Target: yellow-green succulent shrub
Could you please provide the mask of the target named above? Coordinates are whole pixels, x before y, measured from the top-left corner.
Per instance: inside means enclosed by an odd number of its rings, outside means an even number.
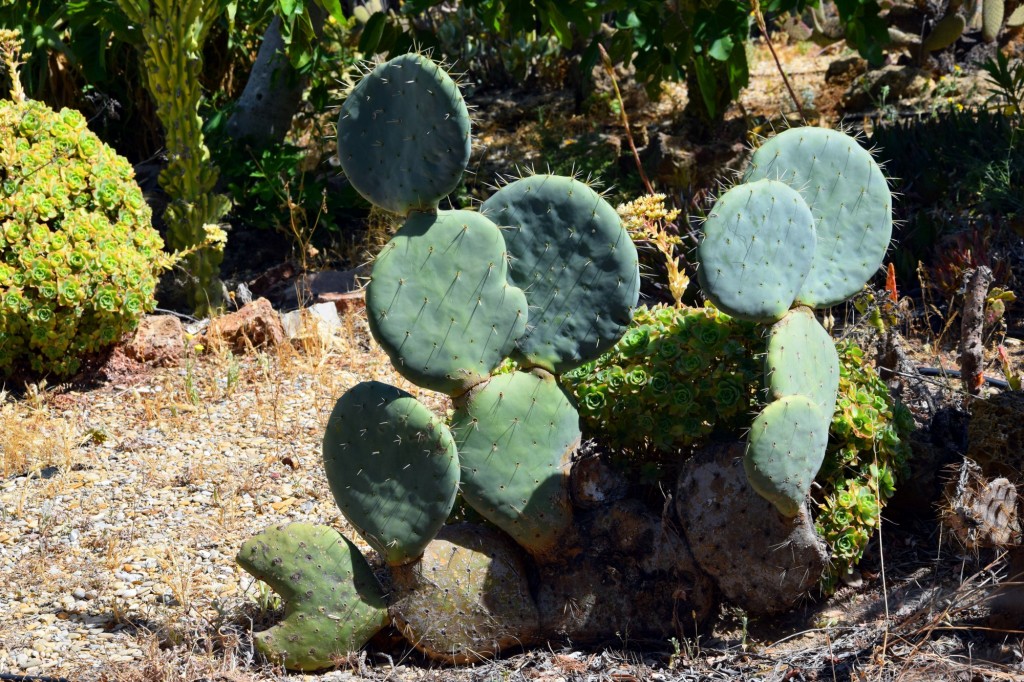
[[[83,358],[108,346],[136,327],[141,316],[155,307],[154,291],[163,256],[163,243],[151,224],[151,212],[134,177],[133,167],[88,129],[83,115],[67,108],[56,113],[40,102],[28,100],[20,102],[0,101],[0,374],[28,371],[66,376],[78,371]]]

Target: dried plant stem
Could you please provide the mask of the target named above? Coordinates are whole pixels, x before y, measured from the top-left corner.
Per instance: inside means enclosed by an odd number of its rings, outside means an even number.
[[[625,106],[622,98],[614,71],[614,67],[610,57],[603,46],[598,44],[604,67],[611,80],[616,98],[619,104],[619,108],[621,117],[628,143],[630,148],[641,179],[644,185],[647,194],[655,194],[654,190],[647,176],[643,167],[632,135],[629,121]]]
[[[961,378],[968,393],[975,396],[979,395],[985,382],[983,374],[983,334],[985,298],[993,277],[991,269],[985,266],[981,266],[966,274],[966,288],[962,318],[960,350]]]
[[[803,114],[804,110],[802,103],[792,86],[784,70],[768,33],[765,20],[761,9],[759,0],[752,0],[752,10],[759,29],[772,56],[781,77],[797,109],[798,114],[802,122],[806,125],[806,121]]]

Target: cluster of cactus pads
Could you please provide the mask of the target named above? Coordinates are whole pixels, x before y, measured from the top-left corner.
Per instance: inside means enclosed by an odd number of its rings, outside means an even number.
[[[618,344],[630,324],[639,293],[638,254],[617,213],[587,184],[566,176],[530,175],[505,184],[476,211],[439,209],[440,202],[459,184],[470,153],[470,118],[457,86],[439,64],[418,53],[380,63],[361,80],[343,104],[338,127],[339,159],[350,182],[369,202],[404,216],[405,222],[375,261],[365,300],[370,330],[403,378],[420,387],[450,395],[454,409],[446,423],[404,390],[375,381],[362,382],[341,396],[330,415],[323,443],[324,466],[332,494],[348,522],[384,561],[385,590],[353,544],[330,528],[301,524],[271,528],[245,544],[237,557],[241,566],[282,594],[287,601],[284,621],[254,636],[259,649],[292,670],[325,668],[363,645],[389,622],[431,658],[454,663],[479,660],[506,648],[562,634],[576,641],[606,637],[640,622],[675,623],[682,612],[699,625],[713,612],[714,590],[676,529],[624,493],[592,460],[581,459],[570,481],[570,460],[581,442],[580,415],[562,381]],[[744,182],[723,195],[709,217],[699,249],[701,283],[709,299],[728,317],[771,325],[764,369],[768,403],[753,422],[745,453],[745,470],[753,488],[787,518],[796,515],[822,462],[839,383],[839,361],[830,337],[810,311],[838,303],[858,291],[879,265],[891,234],[891,200],[884,176],[867,153],[843,133],[804,127],[780,134],[757,150]],[[740,374],[714,392],[720,409],[741,413],[751,400]],[[718,321],[711,315],[691,329],[698,348],[721,340]],[[451,522],[459,497],[487,523]],[[664,366],[687,365],[688,350],[664,343]],[[651,391],[669,386],[668,372],[652,368]],[[607,382],[648,382],[644,367]],[[698,437],[702,425],[686,422],[681,433]],[[689,409],[687,395],[673,393],[678,409]],[[631,347],[647,347],[648,338],[628,340]]]
[[[848,135],[821,127],[792,128],[772,138],[756,150],[742,182],[721,195],[704,224],[704,235],[697,249],[700,282],[705,295],[720,309],[737,318],[770,324],[764,367],[764,383],[768,402],[754,420],[747,439],[744,467],[752,487],[786,516],[796,516],[824,459],[839,383],[839,360],[830,334],[818,323],[812,309],[832,307],[859,292],[880,266],[892,233],[891,195],[885,176],[870,154]]]
[[[451,395],[455,409],[449,425],[404,390],[375,381],[362,382],[341,396],[331,414],[323,441],[324,466],[334,498],[350,525],[384,558],[390,578],[389,607],[352,544],[321,528],[295,525],[271,529],[247,542],[237,558],[242,566],[288,598],[284,622],[255,636],[260,650],[292,669],[318,669],[361,647],[390,619],[412,643],[434,657],[454,662],[484,657],[509,641],[528,642],[538,630],[538,615],[529,594],[524,566],[500,531],[538,560],[555,553],[574,523],[567,479],[570,458],[581,438],[577,409],[559,382],[559,374],[594,358],[613,346],[628,326],[640,291],[637,252],[614,209],[586,183],[567,177],[535,174],[505,184],[476,211],[439,209],[439,204],[459,183],[470,153],[470,117],[457,85],[441,67],[422,54],[407,54],[378,65],[362,78],[343,103],[338,128],[339,159],[350,182],[369,202],[405,216],[405,222],[375,260],[365,299],[371,332],[401,375],[418,386]],[[445,525],[459,495],[496,528]],[[510,357],[519,370],[491,376]],[[494,608],[502,611],[501,633],[495,630]]]

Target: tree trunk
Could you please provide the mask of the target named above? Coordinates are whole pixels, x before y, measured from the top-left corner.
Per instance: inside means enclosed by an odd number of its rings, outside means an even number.
[[[266,31],[255,62],[245,87],[227,124],[227,131],[235,141],[244,141],[260,148],[282,143],[289,129],[292,119],[300,104],[306,81],[296,73],[284,51],[284,43],[281,33],[281,18],[275,16]],[[319,6],[311,4],[308,9],[318,37],[321,33],[326,14]]]

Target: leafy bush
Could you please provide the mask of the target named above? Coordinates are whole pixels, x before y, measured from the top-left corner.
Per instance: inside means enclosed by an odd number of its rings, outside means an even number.
[[[710,306],[702,308],[668,307],[638,308],[629,332],[604,356],[562,376],[578,400],[580,414],[588,430],[618,453],[623,463],[646,479],[673,475],[684,447],[701,445],[717,432],[738,435],[748,427],[760,393],[765,345],[757,324],[732,318]],[[894,401],[875,370],[865,362],[862,350],[850,341],[836,344],[840,362],[840,378],[837,402],[830,429],[828,450],[816,480],[820,487],[816,499],[815,526],[830,548],[833,561],[821,582],[823,590],[829,591],[859,562],[879,522],[881,511],[894,492],[897,481],[905,474],[909,448],[906,441],[913,426],[908,410]]]
[[[132,167],[88,130],[82,114],[65,108],[58,113],[35,101],[12,102],[0,101],[0,371],[7,374],[26,369],[66,376],[77,371],[84,356],[105,348],[136,327],[140,317],[155,306],[156,270],[163,261],[161,238],[151,226],[151,212],[135,180]]]

